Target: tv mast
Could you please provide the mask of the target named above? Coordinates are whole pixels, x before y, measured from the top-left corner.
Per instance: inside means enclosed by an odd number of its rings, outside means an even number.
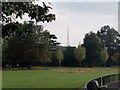
[[[67,47],[71,46],[70,45],[69,36],[69,29],[67,25]]]

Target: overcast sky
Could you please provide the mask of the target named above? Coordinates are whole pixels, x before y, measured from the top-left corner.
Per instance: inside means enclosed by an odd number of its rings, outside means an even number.
[[[53,9],[50,11],[55,14],[56,14],[56,20],[50,23],[40,23],[45,27],[43,28],[48,30],[53,34],[54,34],[58,37],[58,41],[62,44],[60,45],[66,46],[67,44],[67,25],[69,29],[69,35],[70,45],[72,46],[76,46],[80,43],[79,42],[83,43],[83,39],[86,33],[89,33],[90,31],[97,32],[101,27],[105,25],[109,25],[117,30],[118,26],[118,3],[116,2],[53,2],[52,5],[53,5]],[[40,2],[38,1],[37,3],[39,4]]]
[[[109,25],[117,30],[118,26],[117,27],[118,23],[118,3],[112,2],[102,2],[104,3],[96,2],[55,2],[51,4],[53,4],[53,8],[52,12],[56,14],[56,21],[55,21],[51,23],[44,23],[45,29],[48,29],[51,33],[55,34],[58,38],[58,41],[62,43],[60,44],[66,46],[67,44],[67,24],[69,28],[69,35],[70,45],[72,46],[76,45],[75,46],[79,44],[79,42],[83,43],[83,39],[86,33],[89,33],[90,31],[97,32],[101,27],[105,25]]]

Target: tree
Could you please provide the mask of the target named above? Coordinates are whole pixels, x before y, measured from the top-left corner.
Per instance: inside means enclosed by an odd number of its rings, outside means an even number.
[[[61,49],[57,49],[56,52],[56,57],[58,61],[59,65],[60,68],[61,61],[63,60],[63,57],[64,59],[63,53]]]
[[[95,33],[91,32],[89,34],[88,32],[85,36],[84,40],[84,44],[83,45],[85,46],[86,50],[86,61],[89,66],[98,65],[100,65],[101,61],[100,60],[100,53],[103,47],[101,42],[99,38]]]
[[[3,43],[1,43],[2,45],[2,65],[6,64],[10,64],[10,62],[6,60],[7,58],[8,53],[7,55],[8,49],[7,51],[8,45],[8,41],[6,40],[5,39]]]
[[[51,41],[50,34],[46,29],[45,31],[39,32],[39,33],[36,37],[37,39],[36,40],[37,44],[35,45],[36,47],[35,51],[36,50],[35,54],[37,62],[35,63],[39,63],[43,64],[47,62],[50,62],[51,60],[51,52],[52,46]]]
[[[78,49],[77,47],[74,51],[75,58],[78,60],[79,64],[80,68],[81,66],[81,61],[85,59],[86,51],[85,47],[83,46],[78,45]]]
[[[108,53],[106,47],[104,47],[101,52],[101,59],[104,63],[104,67],[105,67],[105,63],[109,56],[108,57]]]
[[[97,36],[102,40],[100,41],[104,44],[103,45],[107,47],[108,51],[108,53],[109,57],[113,56],[116,52],[120,51],[120,34],[117,32],[119,31],[117,31],[113,28],[112,28],[108,25],[101,27],[101,29],[97,32]],[[112,61],[110,57],[107,61],[109,64],[109,66],[112,62]]]
[[[61,47],[63,48],[64,58],[64,59],[61,64],[64,66],[73,67],[78,66],[78,62],[75,57],[74,55],[74,51],[76,47],[72,47],[70,46],[68,47]]]
[[[41,6],[33,4],[33,2],[2,2],[2,30],[3,28],[2,33],[3,36],[1,37],[4,39],[8,39],[14,34],[16,30],[18,30],[19,25],[19,21],[16,20],[18,17],[22,19],[23,19],[23,15],[27,13],[28,15],[31,19],[32,20],[37,23],[38,22],[42,22],[40,21],[45,22],[43,21],[52,22],[54,19],[55,21],[55,14],[53,14],[49,13],[50,9],[52,9],[50,5],[47,6],[43,1],[43,6]]]
[[[0,39],[0,57],[1,63],[0,61],[0,66],[2,66],[2,43]]]
[[[38,3],[36,6],[32,1],[30,2],[2,2],[2,22],[8,23],[12,21],[16,21],[16,18],[21,17],[19,18],[23,19],[23,16],[26,12],[31,19],[35,19],[36,21],[37,22],[41,22],[39,21],[45,22],[43,21],[52,22],[50,21],[55,20],[55,14],[53,14],[49,13],[50,9],[52,9],[52,6],[51,8],[50,3],[48,7],[43,1],[42,4],[43,2],[43,6],[39,6]]]
[[[24,24],[20,24],[18,29],[12,37],[11,36],[9,40],[5,40],[9,42],[6,45],[4,40],[3,44],[4,46],[2,47],[6,47],[7,46],[7,48],[5,48],[3,52],[6,52],[4,53],[3,54],[4,60],[8,60],[10,63],[11,64],[19,64],[24,66],[28,66],[29,67],[31,65],[36,64],[34,65],[39,64],[43,64],[47,62],[50,62],[51,60],[51,46],[52,48],[51,43],[51,39],[50,34],[47,30],[43,31],[43,27],[30,22],[29,23],[25,22]]]
[[[52,42],[51,38],[53,38],[47,30],[45,31],[43,31],[43,27],[38,25],[34,25],[33,23],[43,22],[47,21],[48,22],[53,22],[51,21],[55,20],[55,14],[50,13],[50,9],[52,9],[52,8],[49,3],[49,5],[46,5],[43,1],[43,6],[35,5],[32,1],[30,2],[2,2],[1,6],[2,4],[2,33],[3,45],[5,45],[4,54],[5,57],[3,57],[5,61],[8,60],[9,60],[11,64],[21,63],[22,65],[26,64],[29,66],[30,64],[37,63],[41,63],[50,62],[51,54],[51,47],[56,44],[53,42]],[[17,18],[19,18],[23,19],[23,15],[24,15],[27,14],[30,18],[32,21],[22,24],[18,21],[17,22]],[[7,48],[5,42],[7,40],[7,46],[8,44]],[[20,50],[17,49],[19,48]],[[13,49],[13,53],[12,51]]]
[[[119,65],[120,65],[120,52],[115,53],[112,57],[111,55],[111,59]]]

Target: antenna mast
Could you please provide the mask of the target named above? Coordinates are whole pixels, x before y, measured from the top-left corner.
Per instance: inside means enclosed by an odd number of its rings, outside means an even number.
[[[69,29],[67,25],[67,46],[69,47],[70,46],[69,37]]]

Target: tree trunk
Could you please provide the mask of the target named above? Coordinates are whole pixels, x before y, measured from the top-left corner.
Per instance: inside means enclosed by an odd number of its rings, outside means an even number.
[[[104,63],[104,67],[106,67],[105,61]]]
[[[80,66],[79,70],[81,73],[81,61],[79,61],[79,68]]]
[[[60,62],[59,60],[59,68],[60,66],[61,60]]]

